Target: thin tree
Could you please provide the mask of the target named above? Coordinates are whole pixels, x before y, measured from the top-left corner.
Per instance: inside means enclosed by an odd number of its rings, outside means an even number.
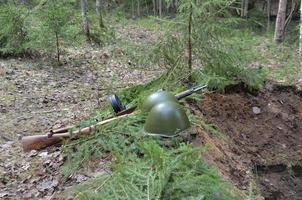
[[[100,0],[96,0],[96,12],[98,17],[99,25],[100,28],[105,28],[104,21],[103,22],[102,7],[102,1]]]
[[[280,0],[279,3],[277,16],[276,20],[275,33],[274,37],[274,41],[278,43],[282,42],[284,36],[285,22],[286,14],[287,0]]]
[[[290,12],[287,17],[285,21],[285,28],[283,29],[287,29],[287,28],[291,21],[296,10],[296,2],[293,0],[292,0],[290,6],[291,4],[291,8]]]
[[[192,69],[192,23],[193,7],[192,2],[191,2],[189,10],[188,28],[188,66],[189,74],[190,74],[188,78],[188,82],[192,82],[192,75],[191,77]]]
[[[299,44],[299,49],[300,63],[302,63],[302,0],[301,0],[300,5],[300,29]]]
[[[153,4],[153,13],[155,17],[156,15],[156,0],[152,0]]]
[[[241,7],[241,17],[247,17],[248,9],[249,0],[242,0]]]
[[[267,0],[267,32],[268,34],[270,30],[270,26],[271,20],[270,22],[271,8],[271,0]]]
[[[72,13],[66,3],[59,0],[48,0],[42,9],[40,16],[42,23],[40,29],[38,29],[36,34],[30,37],[36,36],[34,39],[40,42],[36,43],[42,45],[38,47],[49,52],[52,50],[56,52],[57,64],[61,65],[60,58],[62,53],[61,48],[63,40],[67,41],[68,39],[66,34],[63,33],[68,23],[72,17]]]
[[[158,0],[158,7],[159,13],[159,17],[162,17],[162,0]]]
[[[141,15],[140,10],[140,0],[137,0],[137,16],[139,17]]]
[[[82,27],[83,31],[86,36],[87,40],[90,41],[90,37],[89,24],[87,16],[87,1],[85,0],[81,0],[81,9],[82,23]]]

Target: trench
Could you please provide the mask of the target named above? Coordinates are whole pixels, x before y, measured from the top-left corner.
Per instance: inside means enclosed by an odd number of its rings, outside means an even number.
[[[189,102],[191,108],[194,113],[202,116],[207,124],[215,124],[225,137],[223,140],[203,129],[196,130],[199,132],[197,139],[200,143],[210,145],[209,151],[206,153],[205,158],[209,163],[218,167],[224,177],[232,182],[242,190],[248,190],[249,185],[253,180],[261,191],[261,195],[267,200],[286,200],[284,199],[298,200],[302,200],[302,92],[293,86],[285,86],[277,85],[272,82],[268,82],[266,86],[260,91],[256,93],[249,92],[243,84],[234,85],[227,87],[224,94],[218,93],[210,93],[204,94],[202,102]]]

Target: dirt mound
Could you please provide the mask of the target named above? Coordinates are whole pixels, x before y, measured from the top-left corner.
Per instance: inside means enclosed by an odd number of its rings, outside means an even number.
[[[220,131],[227,135],[225,142],[212,135],[200,134],[198,139],[204,143],[209,143],[213,151],[207,155],[208,160],[217,166],[227,178],[233,181],[243,189],[247,189],[251,176],[260,188],[265,199],[291,199],[293,200],[302,199],[302,169],[301,165],[302,157],[302,93],[298,91],[294,87],[276,86],[272,84],[268,84],[266,88],[257,94],[253,94],[249,93],[240,85],[228,88],[226,94],[212,93],[206,94],[202,103],[196,106],[206,119],[207,122],[217,125]]]

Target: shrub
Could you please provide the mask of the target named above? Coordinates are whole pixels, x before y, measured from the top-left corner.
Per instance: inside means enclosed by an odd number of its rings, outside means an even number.
[[[27,41],[27,31],[25,23],[25,19],[27,10],[25,7],[12,5],[10,4],[4,4],[6,5],[1,5],[0,10],[0,22],[1,26],[0,33],[0,56],[20,55],[26,52],[25,44]]]
[[[152,56],[154,61],[156,61],[167,69],[167,83],[191,82],[208,82],[210,87],[222,90],[228,83],[236,81],[243,81],[252,89],[259,89],[262,85],[265,78],[261,72],[247,68],[247,60],[245,55],[236,47],[224,40],[232,31],[231,27],[241,20],[230,15],[228,8],[233,1],[217,0],[214,1],[210,0],[200,2],[196,2],[191,0],[184,0],[179,3],[178,14],[176,20],[171,22],[171,28],[167,35],[157,46]]]
[[[31,29],[29,33],[29,42],[26,44],[28,48],[37,50],[41,53],[44,53],[50,55],[55,54],[58,63],[60,63],[60,57],[62,53],[62,48],[66,43],[69,44],[76,40],[76,38],[80,29],[75,28],[74,24],[80,24],[80,22],[74,22],[74,15],[73,10],[68,3],[68,2],[56,0],[49,0],[35,12],[32,16]]]

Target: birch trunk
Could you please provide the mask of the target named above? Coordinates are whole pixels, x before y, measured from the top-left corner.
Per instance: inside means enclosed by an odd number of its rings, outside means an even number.
[[[81,9],[82,23],[82,27],[83,31],[87,38],[87,40],[90,40],[90,36],[89,25],[87,15],[87,4],[86,0],[81,0]]]
[[[284,35],[285,22],[286,14],[287,0],[279,0],[279,4],[277,16],[276,20],[275,33],[274,38],[275,42],[279,43],[282,42]]]

